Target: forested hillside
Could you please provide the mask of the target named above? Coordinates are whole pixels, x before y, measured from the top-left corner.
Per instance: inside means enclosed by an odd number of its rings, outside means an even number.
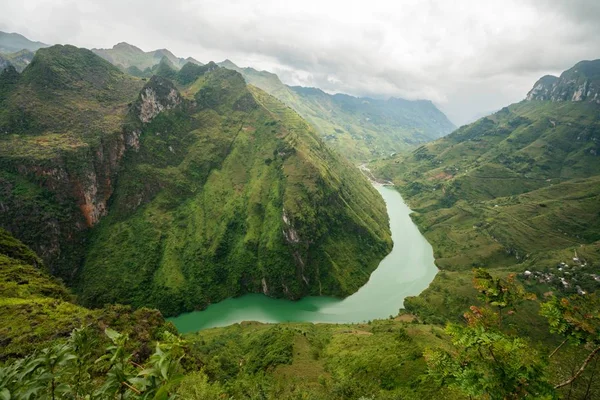
[[[239,73],[208,64],[204,67],[189,63],[176,72],[164,62],[149,81],[126,74],[88,50],[67,46],[55,46],[40,50],[21,75],[10,67],[0,75],[0,126],[1,225],[35,249],[48,264],[52,272],[77,288],[86,304],[101,306],[113,302],[156,306],[169,315],[201,307],[225,298],[253,291],[293,299],[312,294],[345,296],[359,289],[392,246],[384,202],[360,172],[324,145],[309,125],[294,112],[258,88],[248,87]]]
[[[457,277],[478,266],[524,273],[523,277],[540,290],[555,288],[566,293],[588,292],[598,289],[597,268],[600,258],[600,111],[593,89],[597,87],[599,62],[581,63],[552,80],[554,87],[562,87],[563,96],[551,98],[541,94],[540,82],[536,83],[527,100],[507,107],[492,115],[459,129],[447,137],[420,147],[411,153],[376,163],[375,169],[380,176],[393,180],[415,212],[413,218],[434,248],[437,266],[446,271],[457,271],[446,276]],[[449,286],[438,277],[431,289],[408,304],[428,309],[432,316],[441,310],[434,305],[443,300],[435,292]],[[458,317],[460,304],[443,310]],[[572,78],[574,71],[582,73],[576,82]],[[586,96],[576,96],[579,91]]]

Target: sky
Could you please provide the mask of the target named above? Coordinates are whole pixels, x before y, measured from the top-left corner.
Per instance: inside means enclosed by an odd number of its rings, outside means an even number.
[[[119,42],[127,42],[147,51],[166,47],[179,57],[191,56],[203,62],[231,60],[240,66],[249,66],[274,72],[287,84],[318,87],[328,92],[383,98],[430,99],[458,126],[523,99],[538,78],[546,74],[558,74],[581,60],[600,58],[600,0],[396,0],[392,1],[266,0],[175,0],[163,1],[141,0],[6,0],[0,6],[0,30],[20,33],[31,39],[51,44],[60,43],[89,48],[109,48]]]

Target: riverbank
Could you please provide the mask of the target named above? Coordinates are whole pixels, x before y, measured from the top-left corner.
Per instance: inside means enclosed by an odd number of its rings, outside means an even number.
[[[274,322],[310,322],[355,323],[384,318],[397,315],[406,297],[417,295],[428,286],[437,272],[434,261],[432,248],[422,235],[410,217],[411,211],[395,189],[378,184],[374,185],[386,202],[394,246],[392,250],[381,262],[378,267],[371,275],[369,281],[354,294],[344,299],[328,297],[307,297],[297,301],[270,298],[261,294],[250,294],[235,298],[231,298],[209,306],[206,310],[187,313],[170,319],[182,333],[191,332],[214,327],[224,326],[245,321]]]

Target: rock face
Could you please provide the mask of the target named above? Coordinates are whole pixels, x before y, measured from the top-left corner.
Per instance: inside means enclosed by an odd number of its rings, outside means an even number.
[[[535,100],[559,102],[564,101],[587,102],[592,102],[600,104],[600,60],[582,61],[570,69],[564,72],[558,77],[547,75],[538,80],[531,91],[527,95],[526,99],[529,101]]]
[[[181,103],[181,97],[171,82],[158,76],[153,76],[149,82],[144,88],[141,93],[137,108],[139,112],[139,119],[144,123],[148,123],[157,115],[161,112],[173,108]]]
[[[45,261],[52,273],[69,282],[74,278],[83,257],[87,232],[107,214],[108,202],[114,191],[114,185],[120,164],[128,148],[135,149],[139,141],[139,131],[123,127],[120,121],[127,115],[128,106],[139,94],[144,83],[127,76],[89,51],[71,46],[56,46],[37,51],[35,58],[21,74],[11,67],[0,74],[0,85],[5,88],[0,97],[3,106],[0,117],[0,224],[33,248]],[[67,60],[71,62],[71,68],[60,68]]]

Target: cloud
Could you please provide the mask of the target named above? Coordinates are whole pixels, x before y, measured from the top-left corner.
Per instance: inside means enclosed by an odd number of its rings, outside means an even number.
[[[25,0],[21,2],[9,2],[0,19],[0,29],[18,31],[36,40],[74,44],[86,47],[107,47],[124,40],[145,49],[168,48],[179,56],[192,56],[202,61],[230,59],[242,66],[252,66],[277,72],[285,83],[319,87],[327,91],[381,97],[430,98],[457,123],[467,122],[474,116],[522,99],[536,80],[546,73],[560,73],[580,60],[600,57],[600,3],[596,0],[506,0],[502,1],[466,0],[453,2],[428,0],[365,1],[291,0],[286,2],[269,0],[172,0],[167,2],[100,0]]]

